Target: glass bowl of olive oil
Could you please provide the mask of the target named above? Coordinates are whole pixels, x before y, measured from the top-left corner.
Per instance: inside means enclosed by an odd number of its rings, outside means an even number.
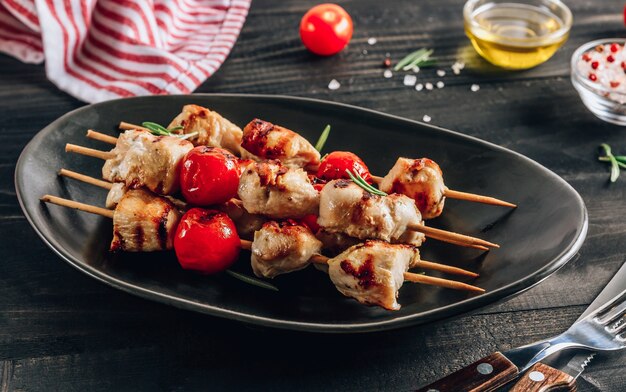
[[[475,49],[481,56],[494,65],[507,69],[516,70],[532,68],[548,60],[563,44],[567,40],[572,23],[572,14],[568,7],[558,0],[524,0],[516,2],[501,0],[468,0],[464,7],[464,23],[466,33]]]

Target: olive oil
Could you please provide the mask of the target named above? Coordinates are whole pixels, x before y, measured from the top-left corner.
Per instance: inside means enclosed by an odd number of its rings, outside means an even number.
[[[534,5],[514,3],[494,3],[485,4],[475,9],[471,16],[474,24],[465,23],[465,30],[474,47],[479,54],[494,65],[509,69],[525,69],[533,67],[547,61],[567,39],[568,34],[553,34],[564,28],[564,22],[547,7],[539,7]]]

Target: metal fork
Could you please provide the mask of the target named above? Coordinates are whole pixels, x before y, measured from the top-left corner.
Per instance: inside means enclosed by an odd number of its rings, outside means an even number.
[[[547,357],[562,350],[573,348],[597,351],[610,351],[626,348],[626,290],[625,290],[594,312],[573,324],[568,330],[557,336],[525,346],[510,350],[504,353],[513,363],[527,363],[525,367],[519,370],[520,373]]]

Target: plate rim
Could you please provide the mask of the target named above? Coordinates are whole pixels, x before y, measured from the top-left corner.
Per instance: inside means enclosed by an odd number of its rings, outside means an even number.
[[[197,312],[267,327],[311,332],[340,333],[371,332],[394,329],[457,317],[477,310],[487,305],[502,301],[519,294],[537,285],[557,271],[573,258],[582,246],[588,232],[588,212],[584,201],[578,192],[566,181],[552,171],[525,155],[480,138],[422,122],[354,105],[320,99],[285,95],[228,93],[198,93],[161,96],[143,96],[123,98],[84,105],[62,115],[36,133],[22,151],[17,161],[14,176],[14,184],[18,201],[21,209],[30,225],[46,245],[63,260],[78,270],[99,281],[125,292],[150,300]],[[579,232],[575,240],[548,264],[528,276],[489,292],[437,308],[387,320],[351,324],[343,323],[317,323],[296,321],[262,316],[227,309],[213,305],[201,303],[138,286],[113,277],[82,262],[66,252],[53,238],[48,238],[38,226],[26,207],[22,195],[21,176],[29,151],[35,143],[49,134],[55,124],[80,112],[102,105],[108,105],[130,100],[161,99],[168,99],[173,97],[184,97],[235,98],[297,101],[337,107],[364,112],[410,125],[417,125],[489,146],[490,148],[512,154],[534,166],[568,188],[576,198],[582,210],[582,221],[578,224]],[[448,315],[437,317],[441,312]]]

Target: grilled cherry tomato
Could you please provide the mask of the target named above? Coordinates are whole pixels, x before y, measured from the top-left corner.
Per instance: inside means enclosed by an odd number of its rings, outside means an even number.
[[[351,38],[353,31],[353,24],[350,16],[341,6],[334,4],[320,4],[310,9],[303,17],[300,24],[300,36],[303,43],[307,49],[316,54],[326,56],[332,55],[338,53],[347,45]]]
[[[350,179],[345,170],[349,170],[354,173],[358,173],[363,179],[369,183],[373,182],[372,181],[371,175],[365,163],[354,153],[343,151],[336,151],[327,155],[321,162],[317,174],[318,177],[329,181],[336,179]]]
[[[207,146],[199,146],[188,152],[182,163],[180,176],[181,190],[186,201],[194,205],[205,206],[223,203],[236,196],[241,172],[238,158],[226,150]]]
[[[241,243],[234,222],[224,213],[219,211],[197,208],[192,208],[184,214],[178,226],[174,240],[174,249],[180,265],[184,270],[192,270],[206,274],[213,274],[224,270],[234,263],[239,254]]]

